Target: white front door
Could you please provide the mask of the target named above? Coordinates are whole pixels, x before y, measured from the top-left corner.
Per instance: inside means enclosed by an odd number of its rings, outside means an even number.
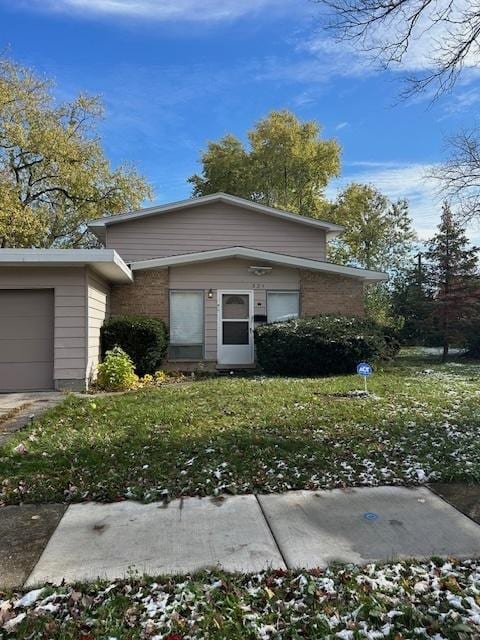
[[[237,290],[228,291],[218,291],[217,305],[218,309],[217,341],[218,347],[217,359],[219,364],[226,365],[249,365],[254,363],[253,327],[253,291]]]

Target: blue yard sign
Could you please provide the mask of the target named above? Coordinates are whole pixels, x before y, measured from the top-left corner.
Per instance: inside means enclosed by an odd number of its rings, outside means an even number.
[[[357,373],[362,376],[366,377],[370,376],[373,372],[373,368],[369,364],[365,362],[362,362],[357,365]]]
[[[368,393],[367,384],[367,377],[368,377],[373,374],[373,370],[372,366],[365,362],[362,362],[357,365],[357,373],[363,377],[364,379],[365,393]]]

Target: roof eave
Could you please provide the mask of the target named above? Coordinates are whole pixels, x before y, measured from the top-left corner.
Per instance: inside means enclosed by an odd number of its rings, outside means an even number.
[[[88,266],[110,282],[119,283],[133,282],[133,275],[130,269],[115,250],[100,249],[0,249],[0,268],[9,266],[20,267],[77,267]]]
[[[334,264],[334,263],[318,261],[284,254],[280,254],[242,247],[229,247],[222,249],[192,253],[134,262],[130,266],[132,271],[136,271],[157,268],[165,268],[203,262],[210,262],[228,258],[234,258],[258,260],[289,267],[306,270],[313,270],[356,278],[369,282],[380,282],[388,279],[388,275],[382,272],[374,271]]]

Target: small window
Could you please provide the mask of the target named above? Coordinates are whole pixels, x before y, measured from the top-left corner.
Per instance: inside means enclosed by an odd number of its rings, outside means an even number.
[[[223,322],[223,339],[222,341],[223,345],[249,345],[249,323],[240,321],[238,322],[234,321],[232,322]]]
[[[203,291],[178,291],[170,291],[170,335],[169,358],[173,360],[197,360],[203,358],[204,333],[204,318]]]
[[[300,317],[299,316],[299,292],[274,292],[272,291],[267,293],[267,319],[268,323],[279,322],[283,322]]]
[[[224,293],[222,303],[222,316],[224,320],[231,319],[248,319],[249,315],[249,295],[225,295]]]

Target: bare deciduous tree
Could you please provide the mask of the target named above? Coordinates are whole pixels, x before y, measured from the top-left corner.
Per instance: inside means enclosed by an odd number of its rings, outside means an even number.
[[[480,58],[480,0],[314,0],[328,9],[327,27],[333,30],[339,41],[352,43],[362,51],[369,54],[386,67],[397,67],[408,61],[408,55],[414,46],[422,48],[423,64],[416,63],[404,64],[408,68],[415,68],[419,71],[409,76],[404,94],[406,96],[432,88],[436,96],[452,88],[465,66],[475,66]]]
[[[469,130],[464,130],[448,139],[448,160],[431,172],[430,177],[438,179],[443,195],[453,203],[458,205],[458,213],[465,222],[480,218],[480,128],[476,127]]]

